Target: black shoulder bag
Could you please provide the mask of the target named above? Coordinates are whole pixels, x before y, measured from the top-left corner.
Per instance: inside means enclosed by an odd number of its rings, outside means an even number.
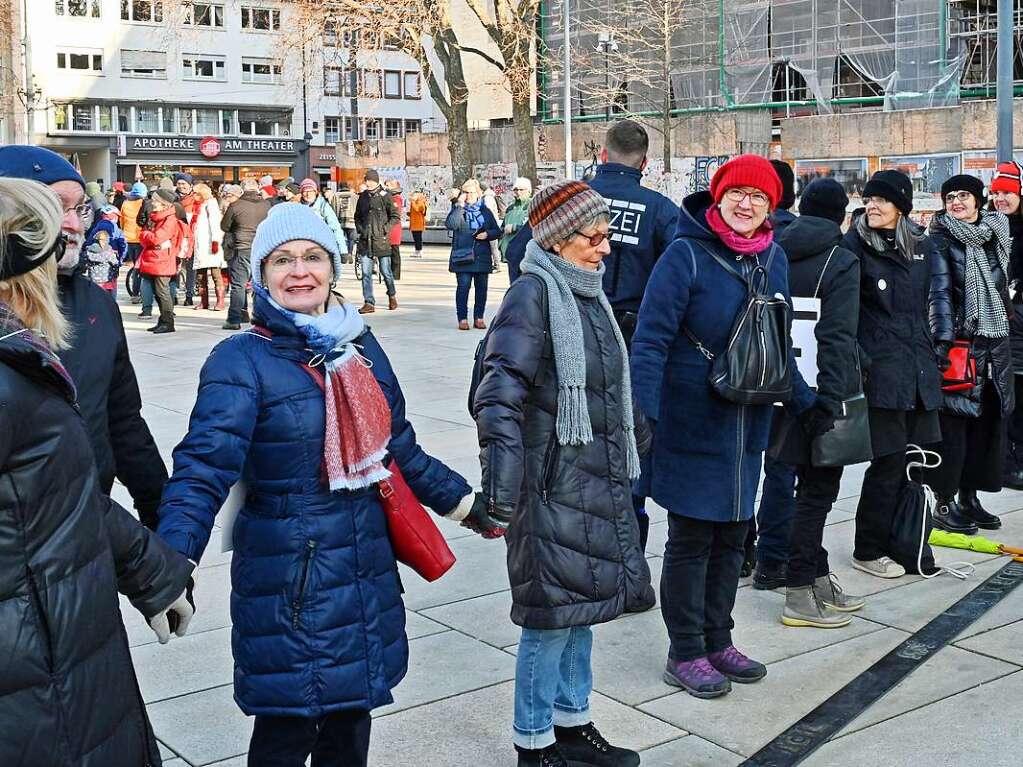
[[[746,303],[736,318],[729,334],[727,347],[723,353],[714,356],[688,328],[683,326],[683,331],[689,340],[712,365],[708,380],[712,390],[725,400],[742,405],[764,405],[787,400],[791,395],[791,307],[784,297],[768,295],[768,273],[777,249],[773,244],[765,266],[757,264],[748,275],[744,275],[715,252],[701,243],[697,243],[727,272],[746,286],[748,295]]]

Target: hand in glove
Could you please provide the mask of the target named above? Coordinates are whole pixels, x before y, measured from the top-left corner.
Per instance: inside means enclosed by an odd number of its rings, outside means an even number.
[[[186,634],[189,623],[195,612],[195,604],[193,598],[193,591],[197,574],[197,568],[192,571],[185,591],[162,611],[149,618],[149,625],[156,634],[160,644],[169,643],[171,632],[180,637]]]
[[[948,357],[949,352],[951,348],[951,344],[947,342],[938,342],[935,346],[936,359],[939,372],[943,373],[951,367],[951,362]]]
[[[462,525],[488,539],[502,537],[506,532],[510,519],[510,515],[500,511],[480,493],[476,493],[472,507],[469,513],[462,522]]]
[[[812,406],[798,415],[797,419],[807,437],[812,440],[834,429],[835,421],[831,408],[827,402],[818,398]]]

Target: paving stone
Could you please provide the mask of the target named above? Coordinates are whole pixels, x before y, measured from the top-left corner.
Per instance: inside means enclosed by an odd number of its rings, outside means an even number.
[[[402,569],[402,581],[405,588],[404,600],[407,607],[418,610],[510,589],[506,566],[506,546],[502,540],[486,540],[474,535],[470,537],[450,541],[450,547],[456,558],[456,564],[438,581],[430,584],[406,569]],[[440,523],[454,524],[442,519]]]
[[[378,715],[374,719],[369,763],[376,765],[427,765],[436,766],[477,765],[489,767],[514,767],[517,759],[511,742],[514,682],[506,682],[445,699],[430,706],[414,708],[390,715]],[[595,693],[591,698],[592,719],[610,742],[633,749],[645,748],[678,738],[684,731]]]
[[[231,648],[231,628],[226,628],[182,637],[173,637],[167,645],[154,643],[138,646],[132,649],[132,656],[144,701],[150,703],[182,695],[195,691],[232,683],[234,666]]]
[[[192,765],[205,765],[242,754],[247,751],[252,725],[251,720],[243,714],[234,701],[231,684],[226,686],[187,695],[152,704],[146,707],[156,736]]]
[[[1023,644],[1021,640],[1023,636],[1023,621],[1016,622],[958,642],[957,646],[1010,662],[1023,667]]]
[[[406,634],[409,640],[431,635],[445,631],[448,628],[413,611],[406,610]]]
[[[393,692],[395,703],[377,710],[379,716],[484,687],[514,678],[515,659],[502,651],[453,631],[449,631],[414,640],[409,643],[410,648],[409,671],[405,678]]]
[[[714,767],[736,767],[746,760],[742,757],[696,735],[689,735],[641,752],[643,767]]]
[[[205,765],[204,767],[247,767],[247,755],[243,754],[232,758]]]
[[[683,691],[640,705],[639,709],[682,727],[729,750],[749,756],[787,727],[797,721],[906,638],[907,634],[888,628],[769,665],[767,677],[758,683],[749,685],[733,684],[731,693],[717,699],[700,700]]]
[[[841,731],[840,735],[864,729],[884,720],[892,718],[963,691],[1018,671],[1019,667],[952,647],[944,647]]]
[[[1023,706],[1023,671],[1013,674],[923,707],[828,743],[803,763],[801,767],[847,767],[866,763],[882,764],[886,767],[919,767],[923,765],[995,765],[1007,767],[1017,764],[1021,735],[1018,717],[1014,716],[1010,724],[994,725],[992,719],[998,711],[1018,712]],[[883,758],[878,752],[883,747]]]
[[[424,615],[458,631],[497,647],[506,647],[518,642],[522,629],[510,621],[511,599],[511,591],[503,591],[498,593],[460,601],[424,610]]]

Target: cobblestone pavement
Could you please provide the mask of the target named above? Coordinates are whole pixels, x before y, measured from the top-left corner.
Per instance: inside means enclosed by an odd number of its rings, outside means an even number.
[[[659,610],[629,616],[595,628],[593,717],[611,741],[641,750],[644,766],[736,766],[997,570],[1005,558],[939,549],[938,557],[974,562],[977,574],[966,582],[943,576],[926,583],[915,576],[887,582],[867,576],[848,567],[862,466],[848,471],[825,537],[833,566],[848,592],[868,595],[868,605],[845,630],[784,629],[779,622],[783,596],[741,585],[735,609],[736,645],[769,665],[768,677],[757,685],[736,685],[725,698],[702,702],[661,682],[667,642]],[[512,767],[516,760],[509,741],[517,629],[508,619],[510,602],[502,544],[478,539],[456,524],[438,520],[459,562],[435,585],[404,572],[411,656],[409,675],[395,691],[395,703],[375,712],[371,764],[380,767],[403,765]],[[814,766],[1019,764],[1023,689],[1023,587],[985,615],[803,764]],[[198,610],[188,636],[162,647],[126,602],[123,611],[144,698],[169,767],[244,765],[251,723],[233,703],[229,608],[229,560],[216,531],[203,559],[196,594]],[[379,311],[369,319],[396,369],[422,446],[476,483],[479,479],[475,430],[465,408],[468,374],[480,331],[458,332],[453,307],[454,279],[446,270],[446,250],[431,247],[422,261],[405,256],[397,312]],[[219,328],[224,315],[178,307],[176,334],[153,337],[122,297],[122,311],[143,395],[144,413],[167,462],[186,429],[200,368],[211,348],[229,333]],[[1023,494],[1006,491],[983,499],[991,511],[1004,515],[1004,528],[991,538],[1023,545]],[[654,509],[648,555],[657,580],[666,533],[665,512]],[[488,319],[495,312],[508,279],[503,271],[492,278]],[[341,285],[354,301],[360,292],[349,271]],[[131,507],[123,488],[116,487],[114,496]]]

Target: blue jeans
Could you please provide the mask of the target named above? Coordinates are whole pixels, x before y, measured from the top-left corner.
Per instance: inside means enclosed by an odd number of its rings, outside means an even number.
[[[458,321],[467,320],[468,316],[468,300],[470,285],[475,284],[473,315],[473,319],[483,319],[485,312],[489,277],[489,273],[457,272],[456,277],[457,281],[456,294],[456,312]]]
[[[146,313],[151,313],[155,295],[154,290],[154,278],[149,276],[141,275],[140,286],[142,302],[142,311]],[[172,304],[177,301],[177,279],[172,279],[169,284]]]
[[[362,270],[362,285],[364,302],[371,305],[375,305],[375,300],[373,292],[373,280],[375,259],[363,256],[361,260]],[[392,297],[396,295],[395,283],[392,268],[392,260],[390,256],[384,256],[377,259],[385,285],[387,296]]]
[[[789,542],[792,523],[796,511],[795,490],[796,468],[765,455],[763,492],[757,518],[758,531],[757,546],[757,563],[771,563],[775,565],[786,563],[789,557]]]
[[[592,672],[591,665],[592,631],[588,625],[563,629],[545,630],[523,628],[517,654],[514,703],[514,744],[524,749],[541,749],[555,743],[554,726],[574,727],[588,724],[591,720],[589,709],[589,696],[592,690]]]

